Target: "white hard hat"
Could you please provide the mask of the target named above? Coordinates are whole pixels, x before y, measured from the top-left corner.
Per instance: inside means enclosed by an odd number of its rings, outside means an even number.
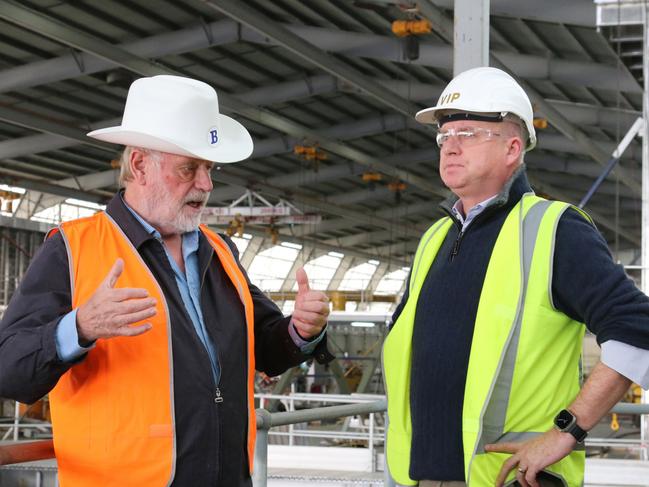
[[[137,79],[132,83],[129,89],[121,125],[92,131],[86,135],[100,140],[130,146],[139,147],[216,162],[225,163],[237,162],[251,156],[253,144],[250,134],[242,124],[228,116],[220,114],[217,93],[210,85],[197,80],[177,76],[159,75]]]
[[[440,115],[449,110],[456,112],[469,112],[481,114],[499,114],[499,118],[507,114],[514,114],[524,122],[530,139],[526,142],[526,151],[531,150],[536,144],[536,136],[533,123],[533,110],[528,96],[518,83],[508,74],[500,69],[489,67],[479,67],[463,72],[451,80],[440,96],[436,106],[419,111],[414,118],[421,123],[438,124]]]

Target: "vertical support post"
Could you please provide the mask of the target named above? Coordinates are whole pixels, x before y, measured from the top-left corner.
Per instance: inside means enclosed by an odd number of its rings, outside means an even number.
[[[17,400],[15,403],[14,419],[14,423],[13,436],[14,441],[18,441],[19,437],[19,426],[20,416],[19,407],[19,403]]]
[[[389,470],[387,458],[387,436],[389,420],[388,414],[386,409],[385,413],[384,430],[384,466],[383,464],[384,470],[384,487],[395,487],[396,485],[395,481],[391,476]]]
[[[462,72],[472,68],[480,67],[489,65],[489,20],[490,0],[455,0],[454,7],[454,34],[453,75],[456,76]]]
[[[268,446],[268,433],[271,426],[271,414],[265,410],[256,410],[258,424],[257,429],[253,473],[252,477],[253,483],[253,487],[267,487],[267,481]]]
[[[374,413],[370,413],[369,416],[369,440],[368,438],[369,453],[371,461],[371,471],[374,472],[376,471],[376,464],[374,444]]]
[[[255,256],[262,251],[266,240],[262,237],[254,236],[251,240],[243,253],[240,257],[240,262],[242,266],[246,269],[248,269],[252,262]]]
[[[642,133],[642,193],[641,242],[642,246],[641,257],[641,284],[642,290],[645,294],[649,293],[649,270],[647,267],[649,263],[649,145],[649,105],[649,34],[647,13],[646,8],[642,8],[643,16],[643,88],[643,118],[645,122]],[[646,445],[649,438],[649,418],[645,415],[641,415],[641,440],[644,446],[642,453],[643,460],[649,460],[649,453]],[[642,403],[649,403],[649,394],[643,390],[642,395]]]
[[[294,445],[294,423],[289,424],[289,445],[292,446]],[[289,400],[289,411],[294,413],[295,409],[294,399],[292,395]]]
[[[350,394],[351,392],[348,385],[342,368],[337,357],[329,365],[330,371],[332,372],[335,379],[339,388],[339,394]]]

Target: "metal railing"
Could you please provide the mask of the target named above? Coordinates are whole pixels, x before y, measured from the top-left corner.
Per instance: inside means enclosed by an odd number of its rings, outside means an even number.
[[[376,401],[315,408],[296,411],[271,413],[264,409],[257,409],[257,440],[254,463],[253,483],[255,487],[266,487],[267,483],[268,437],[270,429],[274,427],[312,421],[334,419],[350,416],[385,412],[387,404],[385,399]],[[30,461],[54,458],[54,452],[52,439],[39,441],[0,446],[0,466]],[[619,403],[610,411],[615,413],[644,415],[649,414],[649,404],[641,404]],[[395,486],[385,467],[384,472],[384,486]],[[595,445],[599,444],[598,439],[591,439],[587,445],[592,441]],[[373,448],[373,439],[369,443],[369,447]],[[620,442],[619,446],[626,445],[627,442]],[[289,399],[290,395],[283,398]],[[648,444],[641,447],[647,448]]]
[[[384,439],[384,428],[375,421],[374,413],[369,413],[369,419],[367,427],[362,423],[356,426],[352,427],[346,422],[342,429],[336,431],[305,429],[300,429],[294,426],[304,421],[297,421],[288,425],[288,431],[274,431],[269,433],[270,436],[287,437],[289,446],[295,445],[295,438],[318,438],[338,440],[356,440],[367,441],[369,449],[373,451],[375,441]],[[280,401],[288,412],[307,409],[304,405],[315,403],[318,408],[324,404],[365,404],[377,401],[384,400],[384,396],[368,394],[332,394],[310,393],[291,393],[287,395],[280,395],[257,393],[254,397],[259,400],[260,409],[268,409],[265,404]],[[355,429],[361,431],[346,431],[349,429]]]
[[[15,444],[0,446],[0,466],[54,458],[54,449],[52,440],[41,440],[32,442],[21,442]]]
[[[51,435],[52,428],[51,423],[46,421],[32,420],[26,417],[26,411],[22,416],[20,412],[20,403],[16,401],[14,408],[14,417],[12,422],[8,423],[0,423],[0,429],[7,429],[0,439],[3,441],[11,438],[15,441],[19,440],[20,429],[27,429],[38,430],[42,432],[47,432]]]
[[[267,483],[268,437],[269,430],[274,427],[318,420],[335,419],[343,417],[365,414],[373,415],[375,413],[386,411],[386,399],[376,401],[315,408],[297,411],[271,413],[264,409],[257,409],[257,438],[254,461],[253,482],[254,487],[266,487]],[[15,444],[0,446],[0,466],[54,458],[53,440],[42,440],[31,442],[23,442]],[[369,443],[372,456],[374,453],[374,440],[371,434]],[[394,485],[386,472],[385,487]],[[370,429],[373,422],[373,416],[370,420]]]
[[[253,481],[254,487],[266,487],[267,482],[268,436],[269,430],[273,427],[319,420],[334,419],[362,414],[372,414],[380,412],[385,412],[387,404],[385,399],[377,401],[355,404],[322,407],[297,411],[271,413],[264,409],[257,409],[257,439],[254,462]],[[384,486],[394,485],[385,468]],[[374,449],[373,440],[369,442],[370,454],[373,455]],[[373,418],[370,418],[370,428],[373,423]]]

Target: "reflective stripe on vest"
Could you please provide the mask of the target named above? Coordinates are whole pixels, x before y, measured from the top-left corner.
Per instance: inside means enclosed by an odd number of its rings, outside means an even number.
[[[551,428],[554,415],[573,400],[579,389],[581,341],[585,328],[556,310],[551,301],[551,280],[555,233],[559,218],[570,205],[559,202],[549,202],[528,193],[508,215],[500,232],[487,268],[477,313],[466,381],[463,414],[463,434],[465,477],[472,486],[492,485],[508,454],[484,454],[484,444],[539,434]],[[415,485],[409,477],[410,451],[412,428],[410,413],[410,368],[414,319],[420,291],[430,267],[452,223],[448,217],[432,226],[422,239],[414,260],[408,301],[384,343],[384,366],[389,418],[387,447],[388,463],[392,476],[402,485]],[[581,485],[583,478],[584,451],[574,453],[547,469],[572,487]],[[539,368],[538,363],[552,363],[553,367]],[[526,357],[517,363],[516,356]]]
[[[176,456],[174,412],[173,366],[169,312],[162,290],[135,248],[110,216],[102,212],[90,217],[64,223],[59,227],[68,251],[73,309],[87,301],[106,276],[118,257],[124,260],[124,270],[117,282],[116,287],[145,288],[156,301],[157,316],[147,320],[154,326],[148,333],[135,337],[121,337],[99,340],[83,361],[75,365],[64,374],[50,394],[54,440],[60,482],[63,487],[96,485],[117,486],[165,486],[171,483],[174,476]],[[249,291],[232,255],[223,248],[228,245],[210,230],[202,229],[238,291],[246,310],[249,352],[248,365],[254,373],[254,345],[251,341],[252,327],[251,315],[252,301]],[[254,451],[255,428],[249,428],[248,452]],[[249,416],[254,422],[254,408]],[[252,396],[249,380],[248,395]]]

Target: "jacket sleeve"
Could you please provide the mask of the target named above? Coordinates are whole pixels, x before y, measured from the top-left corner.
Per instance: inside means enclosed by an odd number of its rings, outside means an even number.
[[[61,375],[67,371],[72,364],[62,362],[57,355],[56,342],[56,328],[61,318],[71,310],[71,304],[68,259],[63,240],[60,234],[56,234],[44,242],[35,255],[18,288],[13,295],[0,323],[0,397],[8,398],[31,404],[50,391],[56,384]]]
[[[334,359],[327,347],[327,338],[326,333],[310,355],[304,354],[292,339],[289,333],[290,316],[285,317],[276,304],[257,287],[251,283],[245,270],[240,264],[238,252],[235,244],[227,236],[221,235],[231,248],[239,266],[247,281],[253,301],[255,321],[255,350],[256,368],[270,376],[278,375],[290,368],[298,365],[308,359],[313,357],[320,363],[327,363]]]
[[[614,262],[604,239],[595,228],[574,210],[567,210],[561,218],[557,230],[553,268],[552,293],[555,307],[577,321],[584,322],[590,331],[594,333],[600,345],[606,341],[613,340],[649,350],[649,298],[637,288],[633,281],[626,275],[623,267]]]

